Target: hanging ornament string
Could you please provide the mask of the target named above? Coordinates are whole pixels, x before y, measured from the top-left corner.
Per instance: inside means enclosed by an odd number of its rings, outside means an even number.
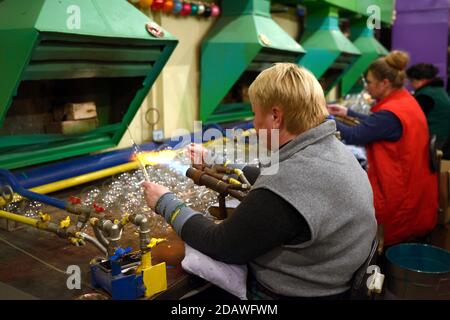
[[[189,16],[202,17],[206,18],[219,16],[221,12],[220,8],[217,4],[213,3],[204,2],[196,1],[172,0],[127,0],[142,9],[150,9],[155,12],[160,11],[166,14],[171,14],[177,16],[181,16],[185,17]]]

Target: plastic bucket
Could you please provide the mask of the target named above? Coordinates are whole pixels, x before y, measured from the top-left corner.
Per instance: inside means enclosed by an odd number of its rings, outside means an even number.
[[[409,243],[411,244],[401,244],[393,246],[386,251],[387,266],[386,277],[388,290],[397,297],[401,299],[450,299],[450,252],[446,250],[433,246],[421,244]]]

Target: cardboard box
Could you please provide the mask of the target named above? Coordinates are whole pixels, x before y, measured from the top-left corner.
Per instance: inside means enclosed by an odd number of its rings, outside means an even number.
[[[439,211],[438,224],[447,224],[450,220],[450,160],[441,160],[440,166],[439,187]]]
[[[97,117],[96,106],[95,102],[86,102],[82,103],[66,103],[63,107],[59,107],[54,109],[54,117],[55,121],[76,120],[92,119]]]

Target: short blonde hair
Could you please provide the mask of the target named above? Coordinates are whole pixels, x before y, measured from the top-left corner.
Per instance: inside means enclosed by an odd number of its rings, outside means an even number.
[[[279,106],[284,112],[285,129],[289,132],[295,134],[300,133],[317,126],[325,120],[328,115],[324,93],[322,88],[317,80],[310,71],[295,64],[289,63],[276,63],[271,67],[261,72],[251,85],[249,89],[249,96],[252,103],[258,105],[264,112],[268,112],[273,106]]]

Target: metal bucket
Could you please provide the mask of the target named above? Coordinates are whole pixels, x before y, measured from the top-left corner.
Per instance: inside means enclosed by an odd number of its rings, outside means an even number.
[[[434,246],[410,243],[411,244],[401,244],[391,247],[386,251],[387,265],[387,270],[386,274],[387,282],[387,289],[399,299],[450,299],[450,252]]]

